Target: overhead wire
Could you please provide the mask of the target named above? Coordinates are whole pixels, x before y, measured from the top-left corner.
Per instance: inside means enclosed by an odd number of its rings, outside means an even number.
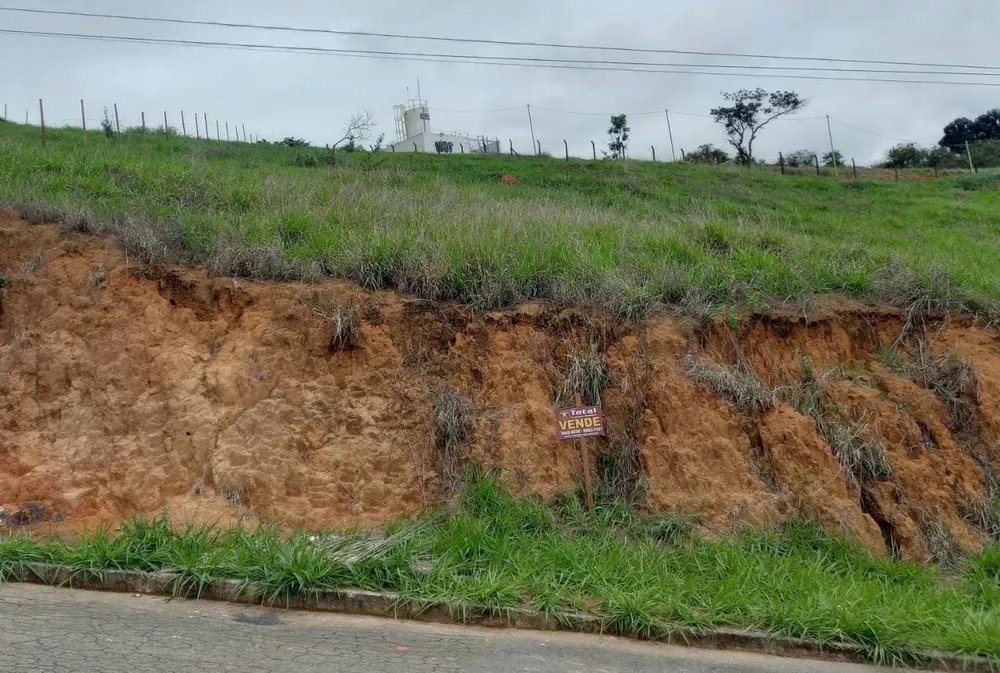
[[[602,51],[614,51],[628,53],[666,54],[735,58],[798,61],[916,67],[951,68],[1000,72],[1000,65],[942,63],[831,57],[823,57],[673,49],[574,44],[549,42],[444,36],[353,30],[345,30],[262,24],[141,16],[125,14],[30,8],[10,6],[0,6],[0,11],[45,15],[81,17],[159,23],[304,33],[408,40],[431,41],[466,44]]]
[[[591,71],[743,77],[830,81],[838,81],[1000,87],[1000,82],[960,81],[859,77],[836,77],[816,75],[703,71],[699,70],[675,70],[676,64],[662,64],[667,67],[647,68],[615,65],[609,61],[607,66],[589,62],[572,63],[515,57],[425,53],[381,50],[340,49],[335,48],[196,40],[61,32],[0,29],[1,34],[102,41],[229,49],[338,56],[347,57],[485,65]]]

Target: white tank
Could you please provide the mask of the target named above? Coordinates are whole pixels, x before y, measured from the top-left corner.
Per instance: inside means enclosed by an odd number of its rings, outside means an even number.
[[[429,109],[426,104],[414,106],[412,109],[407,110],[403,113],[406,137],[410,138],[431,130]]]

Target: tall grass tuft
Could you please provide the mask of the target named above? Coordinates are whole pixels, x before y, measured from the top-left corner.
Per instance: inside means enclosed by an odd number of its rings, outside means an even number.
[[[441,462],[442,467],[440,481],[442,490],[446,493],[456,492],[460,482],[460,471],[466,449],[472,440],[473,429],[471,403],[458,391],[448,387],[438,393],[435,405],[435,443]]]

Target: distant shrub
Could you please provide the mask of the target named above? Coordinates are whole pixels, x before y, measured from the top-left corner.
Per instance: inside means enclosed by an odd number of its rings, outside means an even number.
[[[307,147],[311,144],[309,142],[303,139],[291,137],[286,137],[281,141],[276,144],[282,145],[288,147]]]
[[[809,167],[813,166],[817,156],[816,153],[810,150],[798,150],[785,155],[785,163],[787,166],[795,168],[800,167]]]
[[[107,138],[113,138],[115,135],[115,129],[113,123],[111,122],[108,109],[105,107],[103,111],[103,116],[101,123],[102,131]]]
[[[298,155],[294,158],[293,163],[296,166],[310,168],[320,166],[320,159],[313,154],[304,153]]]
[[[727,152],[710,144],[703,144],[693,151],[687,152],[684,156],[684,160],[689,163],[710,164],[722,164],[729,163],[731,159]]]

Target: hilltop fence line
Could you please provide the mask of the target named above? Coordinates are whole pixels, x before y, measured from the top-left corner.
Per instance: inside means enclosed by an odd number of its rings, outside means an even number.
[[[85,99],[79,101],[79,117],[46,118],[44,99],[39,99],[37,114],[41,143],[46,144],[48,130],[57,127],[94,131],[100,129],[109,137],[121,138],[122,133],[159,133],[208,140],[245,143],[280,142],[278,137],[265,139],[244,124],[209,118],[208,112],[162,111],[162,125],[159,112],[148,120],[145,111],[129,115],[130,124],[122,122],[125,116],[116,103],[101,107],[100,117],[89,114]],[[820,121],[825,123],[827,146],[819,150],[800,150],[790,154],[779,152],[776,162],[764,164],[783,174],[801,174],[834,175],[857,179],[861,177],[881,179],[924,179],[931,174],[935,176],[958,172],[978,172],[978,168],[968,155],[968,169],[940,169],[936,167],[919,172],[859,165],[854,158],[844,157],[837,149],[832,128],[833,123],[891,140],[905,141],[872,132],[824,116],[820,117],[789,117],[780,119],[787,122]],[[532,119],[529,114],[528,123],[531,133],[530,150],[526,151],[511,138],[497,144],[496,153],[514,156],[543,156],[568,160],[575,158],[597,160],[606,156],[602,143],[591,139],[585,153],[573,155],[568,139],[558,139],[552,149],[544,138],[537,137]],[[654,161],[693,161],[699,163],[723,163],[721,154],[710,150],[726,150],[726,146],[702,145],[693,153],[675,145],[670,110],[663,110],[669,145],[658,151],[656,144],[650,144],[646,154],[644,144],[632,143],[631,148],[639,147],[638,152],[626,151],[626,157]],[[460,143],[457,150],[449,143],[440,153],[483,153],[483,146],[468,147]],[[561,114],[582,114],[595,115],[599,113],[580,113],[535,108],[539,110]],[[673,112],[680,115],[712,119],[709,115]],[[24,124],[32,125],[31,110],[26,110]],[[3,105],[3,119],[13,121],[8,115],[8,104]],[[396,146],[389,145],[382,151],[396,152]],[[653,115],[647,112],[634,115]],[[828,160],[821,164],[821,156]]]

